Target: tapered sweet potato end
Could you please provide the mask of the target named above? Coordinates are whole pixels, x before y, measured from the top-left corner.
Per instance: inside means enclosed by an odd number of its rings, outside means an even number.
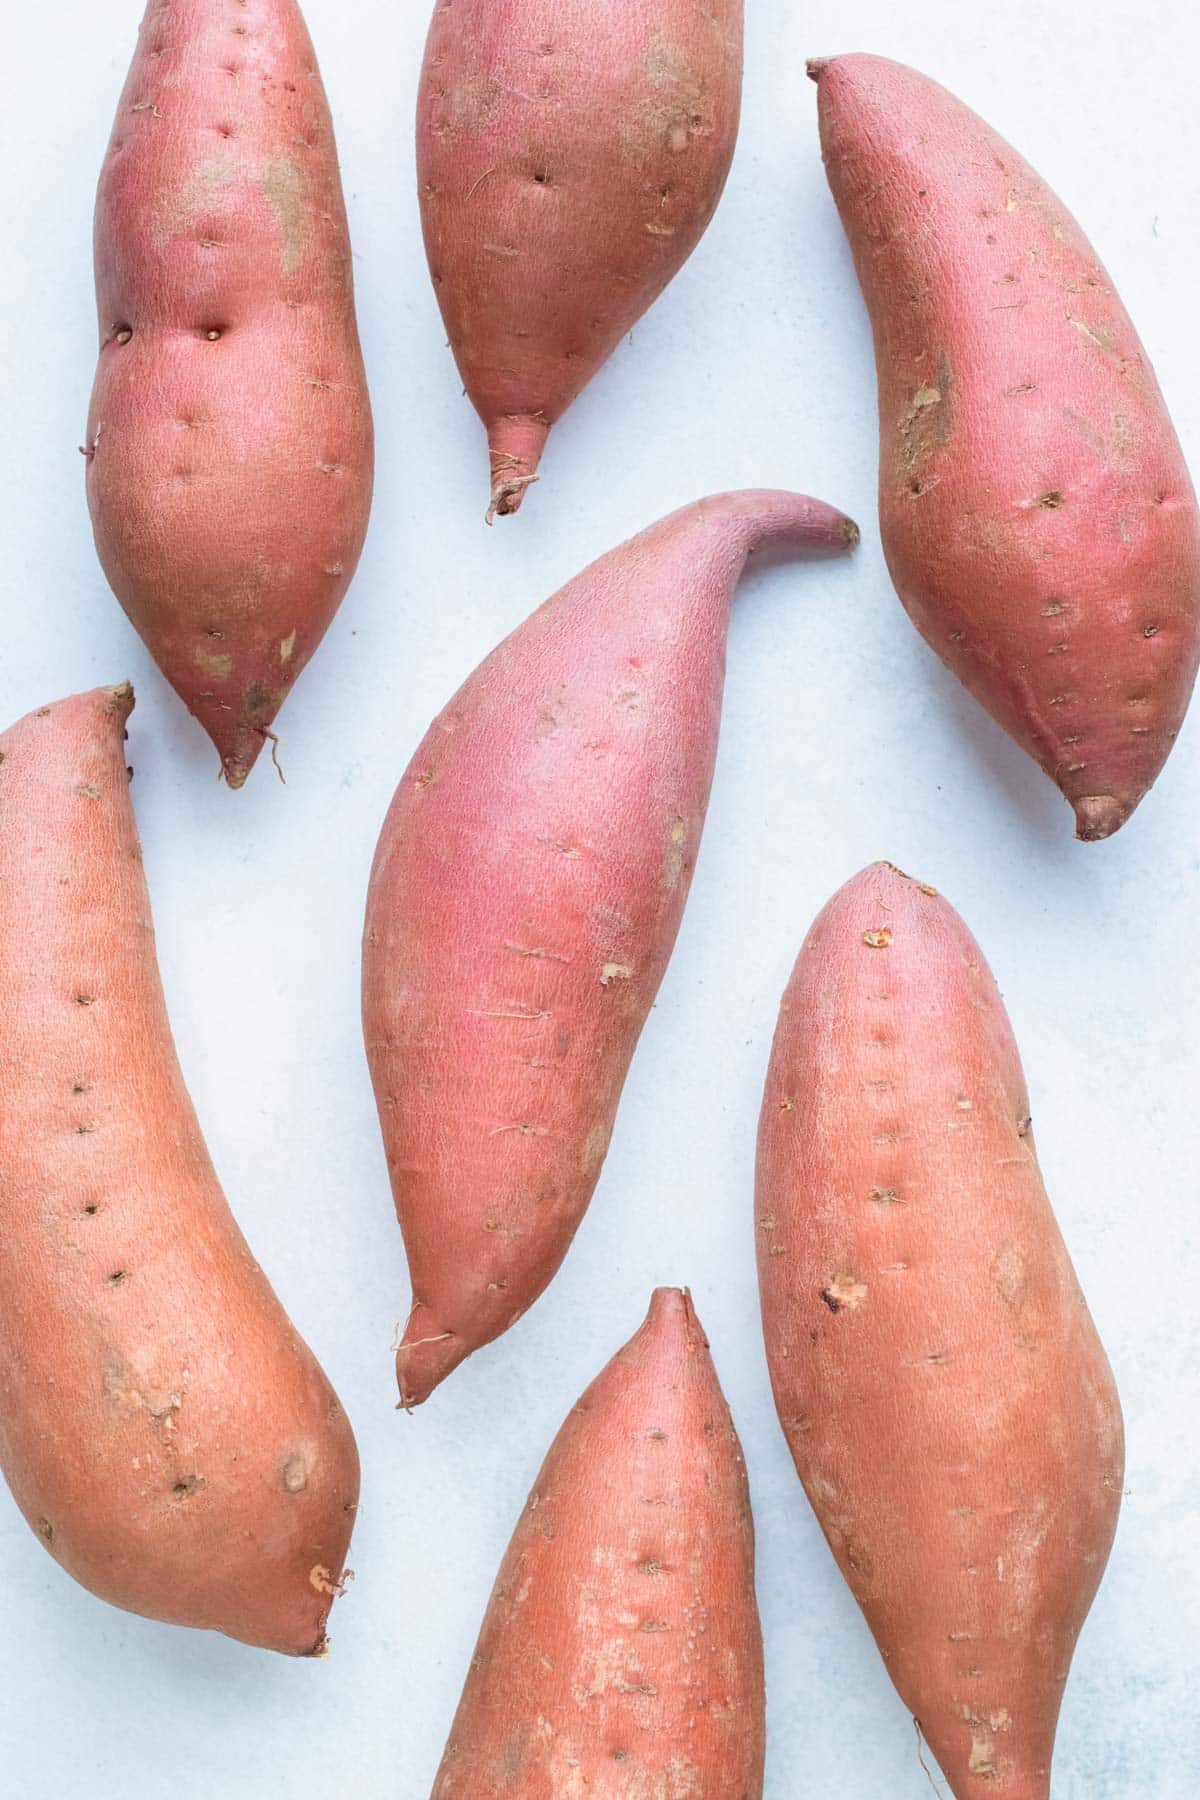
[[[663,1387],[683,1391],[708,1390],[716,1380],[708,1339],[695,1311],[690,1289],[676,1287],[660,1287],[653,1291],[645,1321],[619,1354],[620,1361],[633,1363],[640,1372],[640,1378],[654,1388]]]
[[[132,683],[126,681],[116,685],[98,688],[41,706],[6,729],[0,736],[15,752],[20,744],[37,742],[45,721],[54,719],[56,731],[63,730],[75,738],[89,737],[95,732],[97,719],[102,720],[104,733],[124,738],[126,723],[136,704]]]
[[[951,910],[934,887],[887,859],[879,859],[863,868],[845,882],[828,904],[848,911],[865,897],[885,896],[888,912],[910,912],[920,917],[931,899],[937,901],[948,914]],[[888,938],[886,920],[880,930],[881,937]],[[872,948],[886,947],[886,942],[879,945],[871,944]]]
[[[527,490],[538,478],[538,468],[550,427],[544,417],[529,415],[509,415],[495,421],[489,426],[488,438],[491,473],[491,499],[486,518],[488,525],[498,516],[509,516],[519,510]]]
[[[396,1372],[399,1395],[398,1408],[409,1411],[425,1402],[433,1392],[479,1345],[453,1331],[444,1329],[430,1320],[428,1308],[414,1307],[406,1326],[404,1337],[396,1353]]]
[[[1113,835],[1126,821],[1134,810],[1136,802],[1130,804],[1112,795],[1094,795],[1081,798],[1073,803],[1076,821],[1076,838],[1084,842],[1101,841]]]
[[[818,499],[788,490],[748,489],[715,494],[685,506],[648,529],[633,543],[654,539],[662,545],[673,540],[690,569],[696,561],[699,545],[724,541],[735,555],[734,580],[747,559],[761,552],[792,552],[802,556],[843,555],[855,549],[861,539],[858,524],[838,509]],[[622,545],[615,555],[621,555],[628,548]]]
[[[358,1510],[361,1465],[350,1421],[332,1391],[323,1383],[321,1456],[312,1470],[297,1470],[298,1458],[288,1459],[281,1472],[289,1504],[297,1508],[297,1530],[287,1541],[277,1536],[278,1561],[264,1548],[259,1560],[233,1574],[221,1560],[215,1565],[227,1592],[216,1594],[208,1623],[237,1640],[296,1659],[320,1659],[329,1653],[327,1628],[331,1612],[353,1581],[354,1571],[346,1566]]]
[[[132,683],[127,680],[107,690],[112,711],[123,723],[128,720],[136,703],[135,692]]]
[[[277,1591],[259,1616],[249,1616],[217,1627],[223,1634],[254,1647],[297,1659],[324,1659],[329,1653],[328,1623],[333,1604],[344,1592],[353,1572],[344,1569],[340,1558],[332,1569],[320,1561],[314,1562],[308,1572],[305,1590],[295,1595],[293,1604],[286,1613],[280,1610],[280,1596]],[[340,1553],[344,1557],[349,1544],[349,1528]]]
[[[671,1344],[680,1350],[708,1349],[708,1340],[695,1312],[690,1290],[685,1287],[661,1287],[653,1290],[647,1316],[641,1331],[648,1337]]]
[[[270,727],[275,714],[273,709],[253,719],[246,715],[237,720],[232,713],[219,712],[212,714],[202,713],[198,715],[217,751],[221,761],[221,777],[230,789],[239,790],[244,786],[265,746],[270,742],[278,769],[275,736]]]
[[[244,786],[253,765],[253,756],[249,763],[234,757],[222,757],[221,774],[226,786],[233,790],[239,790]]]
[[[300,1660],[318,1660],[329,1656],[329,1640],[327,1630],[329,1615],[329,1601],[315,1615],[299,1617],[290,1629],[280,1631],[274,1635],[264,1633],[262,1642],[255,1638],[246,1639],[253,1647],[265,1649]],[[315,1569],[316,1580],[324,1580],[327,1574],[322,1565]],[[341,1593],[340,1575],[336,1592]]]
[[[993,1788],[1010,1800],[1051,1800],[1050,1769],[1054,1746],[1054,1733],[1035,1733],[1031,1742],[1028,1736],[1012,1750],[1008,1723],[993,1731],[990,1719],[972,1719],[969,1714],[940,1729],[920,1720],[917,1728],[928,1743],[955,1800],[967,1800],[982,1789]]]

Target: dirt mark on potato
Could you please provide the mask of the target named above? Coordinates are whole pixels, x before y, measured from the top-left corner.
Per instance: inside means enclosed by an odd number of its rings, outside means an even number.
[[[263,164],[258,173],[257,184],[272,210],[283,239],[281,270],[285,276],[294,274],[303,261],[311,240],[312,222],[307,200],[308,179],[304,171],[288,158],[280,157]]]
[[[673,155],[686,151],[694,137],[705,135],[713,128],[703,118],[704,81],[693,68],[683,52],[666,40],[656,36],[651,40],[643,64],[650,92],[632,105],[619,122],[620,141],[625,154],[636,163],[648,163],[658,158],[664,146]]]
[[[953,436],[953,375],[945,349],[936,354],[933,380],[922,383],[915,391],[909,404],[898,420],[897,462],[902,474],[912,474],[938,450],[948,446]]]
[[[186,234],[194,227],[198,219],[213,203],[218,194],[235,183],[243,172],[241,164],[227,157],[201,163],[179,187],[162,193],[157,201],[152,235],[155,249],[163,251],[173,236]]]

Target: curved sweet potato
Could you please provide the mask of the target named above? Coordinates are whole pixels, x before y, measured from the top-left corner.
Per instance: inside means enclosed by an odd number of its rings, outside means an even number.
[[[997,988],[971,935],[947,902],[885,863],[863,870],[830,901],[811,929],[785,995],[764,1095],[759,1141],[757,1221],[764,1330],[778,1413],[811,1504],[903,1698],[938,1757],[955,1797],[1047,1800],[1057,1717],[1075,1643],[1102,1574],[1115,1530],[1123,1478],[1123,1431],[1116,1388],[1040,1179],[1019,1056]]]
[[[87,434],[87,489],[97,549],[111,586],[163,673],[210,734],[230,787],[242,786],[286,697],[329,626],[357,565],[368,521],[373,475],[373,429],[355,319],[349,242],[330,113],[296,0],[150,0],[100,179],[95,220],[96,285],[101,345]]]
[[[318,1653],[350,1537],[359,1484],[354,1436],[325,1377],[291,1325],[230,1216],[178,1068],[155,958],[153,931],[122,747],[132,689],[101,689],[39,710],[0,736],[0,878],[5,896],[5,928],[0,940],[0,1235],[0,1464],[24,1515],[55,1558],[82,1584],[117,1606],[169,1622],[213,1628],[252,1644],[302,1656]]]
[[[1066,208],[1007,143],[944,89],[910,69],[874,56],[852,55],[809,65],[818,85],[821,138],[829,181],[850,241],[874,330],[879,382],[881,531],[892,579],[913,621],[942,660],[1057,784],[1075,811],[1078,837],[1104,839],[1123,823],[1159,774],[1182,723],[1200,659],[1200,533],[1192,484],[1150,364],[1095,252]]]
[[[742,0],[657,0],[635,7],[603,0],[436,0],[418,100],[417,152],[422,218],[431,276],[466,391],[487,428],[492,477],[491,517],[515,512],[536,473],[548,431],[687,260],[715,211],[730,165],[738,128],[742,67]]]
[[[417,1404],[468,1355],[506,1330],[541,1293],[562,1261],[599,1177],[626,1071],[676,938],[704,820],[716,753],[730,600],[749,552],[762,543],[845,550],[857,532],[839,512],[797,495],[754,491],[715,497],[686,507],[594,563],[525,622],[478,668],[432,726],[399,786],[379,841],[368,895],[363,966],[364,1029],[396,1203],[409,1261],[414,1300],[396,1365],[403,1404]]]
[[[557,1800],[586,1793],[598,1800],[762,1799],[764,1700],[761,1636],[754,1590],[754,1531],[742,1451],[687,1291],[658,1289],[645,1323],[582,1396],[553,1442],[502,1564],[431,1800]]]

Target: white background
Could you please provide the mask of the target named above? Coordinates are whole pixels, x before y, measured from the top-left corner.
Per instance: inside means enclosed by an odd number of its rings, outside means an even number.
[[[19,1797],[421,1800],[428,1794],[498,1561],[547,1444],[578,1392],[639,1322],[652,1284],[690,1282],[741,1432],[754,1488],[769,1679],[768,1799],[928,1797],[912,1728],[808,1510],[773,1415],[759,1330],[750,1203],[758,1099],[779,997],[803,933],[828,893],[865,862],[885,855],[942,888],[976,930],[1007,996],[1026,1061],[1046,1179],[1122,1389],[1129,1430],[1128,1490],[1115,1555],[1079,1650],[1059,1736],[1055,1800],[1192,1800],[1200,1742],[1195,1666],[1200,1608],[1194,1422],[1200,1414],[1196,1143],[1200,729],[1193,721],[1153,795],[1113,842],[1076,845],[1068,809],[1035,766],[993,728],[918,640],[891,591],[876,541],[874,375],[866,320],[820,162],[805,55],[870,48],[937,75],[1015,142],[1081,216],[1141,329],[1194,467],[1200,463],[1200,342],[1196,334],[1200,149],[1194,82],[1200,31],[1192,8],[1095,0],[1083,13],[1023,0],[995,9],[889,0],[751,0],[743,132],[723,206],[689,265],[556,431],[522,515],[486,530],[484,437],[446,351],[420,244],[411,141],[426,0],[308,0],[307,12],[338,128],[379,447],[375,516],[357,582],[280,721],[286,789],[265,759],[242,794],[219,787],[210,743],[167,688],[109,593],[91,548],[79,454],[96,345],[89,256],[92,191],[138,23],[138,0],[16,8],[6,27],[3,478],[0,482],[0,721],[81,688],[132,676],[139,695],[129,746],[164,975],[185,1072],[235,1212],[300,1329],[320,1354],[355,1423],[365,1466],[352,1589],[333,1614],[331,1659],[306,1665],[117,1613],[81,1591],[48,1559],[0,1490],[0,1789]],[[747,580],[733,615],[723,739],[705,843],[677,952],[636,1058],[600,1190],[561,1275],[526,1321],[467,1365],[412,1419],[393,1412],[392,1334],[408,1292],[358,1026],[359,935],[369,859],[392,789],[429,719],[491,645],[585,562],[669,509],[708,491],[758,483],[806,488],[856,515],[865,539],[853,563],[773,568]]]

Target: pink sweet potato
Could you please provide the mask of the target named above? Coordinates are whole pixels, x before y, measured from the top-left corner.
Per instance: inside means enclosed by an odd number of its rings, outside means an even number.
[[[355,320],[349,241],[330,113],[296,0],[150,0],[99,183],[95,224],[96,283],[101,346],[87,432],[87,489],[98,554],[115,593],[168,680],[210,734],[230,787],[242,786],[291,687],[321,641],[355,571],[368,521],[374,467],[371,415]]]
[[[809,65],[818,85],[821,138],[829,181],[850,241],[874,330],[879,383],[881,530],[893,582],[913,621],[942,660],[1057,784],[1075,811],[1078,837],[1104,839],[1124,822],[1158,775],[1183,721],[1200,659],[1200,532],[1192,483],[1149,361],[1097,255],[1066,208],[1010,146],[947,91],[910,69],[877,57],[854,54]]]
[[[155,957],[153,930],[124,758],[124,726],[134,700],[129,686],[95,691],[39,710],[0,736],[0,887],[5,895],[0,974],[0,1461],[20,1509],[49,1551],[79,1582],[116,1606],[177,1624],[212,1628],[249,1643],[297,1655],[317,1654],[343,1567],[358,1496],[358,1461],[353,1436],[333,1391],[255,1263],[224,1201],[178,1066]]]
[[[754,1536],[747,1480],[738,1439],[687,1291],[658,1289],[643,1327],[608,1365],[572,1410],[549,1451],[500,1570],[431,1800],[559,1800],[575,1795],[604,1800],[762,1800],[764,1699],[761,1637],[754,1588]]]
[[[430,270],[464,386],[488,431],[492,485],[490,518],[516,511],[536,471],[549,430],[689,257],[717,207],[737,136],[742,74],[742,0],[652,0],[636,6],[598,0],[435,0],[418,102],[417,151],[422,218]]]
[[[949,903],[884,863],[856,876],[829,902],[809,933],[785,995],[764,1095],[759,1141],[757,1230],[764,1329],[778,1413],[813,1509],[902,1695],[959,1799],[1047,1800],[1056,1723],[1073,1650],[1110,1552],[1122,1491],[1124,1431],[1112,1376],[1041,1182],[1018,1051],[995,983],[975,942]]]
[[[417,1404],[471,1352],[504,1332],[541,1293],[564,1257],[600,1173],[626,1071],[676,938],[703,825],[717,747],[729,605],[748,554],[759,544],[842,551],[858,535],[850,521],[824,504],[784,492],[756,491],[714,497],[684,508],[596,562],[531,617],[480,666],[433,724],[400,784],[380,837],[368,895],[363,968],[364,1029],[396,1204],[409,1258],[413,1306],[396,1364],[403,1403]]]

